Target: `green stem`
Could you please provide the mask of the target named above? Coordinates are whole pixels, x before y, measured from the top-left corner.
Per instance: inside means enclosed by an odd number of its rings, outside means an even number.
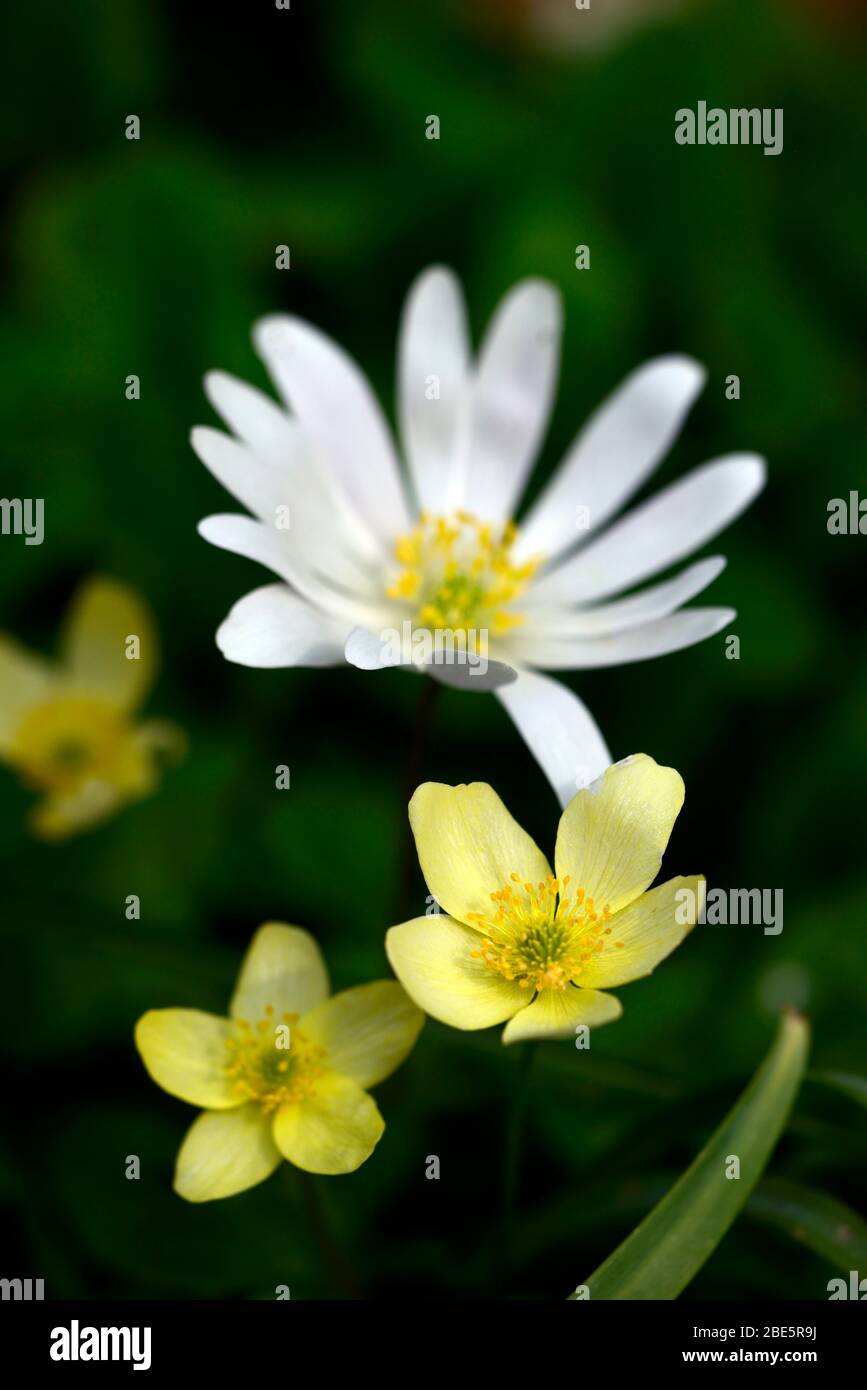
[[[361,1298],[359,1278],[353,1264],[335,1239],[325,1212],[320,1185],[315,1175],[296,1168],[297,1185],[314,1240],[319,1251],[325,1271],[344,1299],[357,1300]]]
[[[422,771],[425,751],[432,724],[440,687],[438,682],[429,676],[422,676],[423,688],[417,705],[415,723],[403,779],[402,811],[405,817],[408,803],[417,787]],[[417,860],[414,841],[408,821],[404,820],[399,855],[398,888],[395,921],[401,921],[424,914],[413,910],[413,888],[415,869]]]
[[[507,1267],[511,1266],[513,1250],[513,1227],[525,1133],[533,1063],[537,1050],[537,1043],[531,1041],[523,1044],[519,1065],[519,1072],[508,1111],[506,1129],[503,1165],[501,1234],[499,1243],[502,1257]]]

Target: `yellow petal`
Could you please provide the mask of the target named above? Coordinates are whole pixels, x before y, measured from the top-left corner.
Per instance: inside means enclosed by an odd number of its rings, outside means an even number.
[[[391,1074],[402,1062],[411,1050],[424,1022],[424,1015],[413,1003],[398,982],[388,980],[371,983],[338,993],[304,1016],[300,1025],[306,1037],[327,1050],[326,1066],[349,1077],[364,1088],[373,1086]]]
[[[197,1203],[233,1196],[254,1186],[268,1177],[283,1159],[272,1137],[272,1117],[264,1115],[259,1107],[250,1104],[229,1112],[204,1112],[195,1120],[185,1136],[177,1158],[174,1183],[175,1191],[186,1200]]]
[[[374,1100],[354,1080],[336,1073],[327,1073],[316,1084],[315,1093],[300,1103],[281,1106],[274,1119],[274,1140],[284,1156],[298,1167],[310,1172],[333,1175],[355,1171],[370,1155],[384,1132],[384,1123]]]
[[[37,837],[57,842],[100,824],[125,805],[149,795],[158,785],[161,758],[180,752],[183,746],[182,736],[167,724],[146,723],[137,727],[126,724],[126,716],[121,716],[122,724],[107,731],[101,749],[98,737],[94,742],[94,759],[101,759],[94,773],[64,781],[52,789],[30,814],[30,826]],[[12,758],[28,772],[24,759],[35,747],[27,744],[27,733],[35,724],[26,720]],[[43,765],[51,776],[49,743]],[[48,712],[51,706],[45,704],[37,720]],[[62,699],[54,706],[61,709]]]
[[[277,1015],[287,1012],[302,1014],[314,1008],[327,997],[329,988],[327,970],[319,948],[310,933],[298,927],[275,923],[269,923],[260,927],[254,936],[243,961],[230,1007],[232,1018],[244,1018],[253,1023],[261,1019],[267,1006],[272,1006]]]
[[[95,578],[86,582],[75,595],[65,620],[62,650],[67,686],[72,689],[102,696],[127,711],[140,704],[152,683],[158,663],[157,635],[150,611],[138,595],[126,585],[104,578]],[[138,638],[138,657],[128,656],[135,648],[127,639]]]
[[[32,809],[28,819],[31,830],[37,837],[49,841],[59,842],[81,831],[87,830],[102,823],[120,807],[122,798],[115,787],[107,781],[93,779],[84,783],[73,791],[48,795]]]
[[[228,1057],[227,1040],[235,1034],[228,1020],[195,1009],[169,1008],[147,1011],[135,1026],[135,1042],[147,1070],[153,1080],[166,1091],[192,1104],[215,1110],[238,1106],[240,1102],[226,1073]]]
[[[503,977],[472,954],[480,949],[480,939],[477,932],[443,914],[414,919],[391,928],[386,935],[386,951],[395,974],[415,1003],[433,1017],[453,1027],[464,1030],[480,1029],[504,1021],[526,1004],[529,992]]]
[[[13,639],[0,634],[0,753],[6,754],[13,742],[19,724],[28,710],[48,698],[55,678],[48,664]]]
[[[151,768],[178,763],[187,752],[187,740],[183,730],[169,720],[148,720],[135,726],[132,732],[133,747]]]
[[[611,934],[603,937],[604,949],[593,955],[583,968],[578,982],[583,986],[606,987],[624,984],[648,974],[679,945],[692,928],[703,903],[705,880],[700,876],[687,877],[679,876],[653,889],[615,915],[610,922]]]
[[[620,1018],[623,1008],[615,997],[596,990],[570,986],[563,990],[541,990],[532,1003],[521,1010],[507,1023],[502,1036],[503,1043],[508,1044],[528,1039],[542,1038],[551,1040],[574,1037],[578,1024],[597,1027]]]
[[[458,920],[472,925],[468,913],[491,913],[491,894],[510,882],[512,873],[534,884],[551,876],[547,860],[529,835],[517,824],[493,789],[485,783],[451,786],[428,782],[417,789],[409,803],[409,815],[422,871],[431,893],[444,911]]]
[[[571,892],[581,886],[600,910],[607,905],[613,914],[640,895],[655,880],[674,822],[685,798],[682,777],[674,769],[658,766],[649,756],[640,753],[608,768],[601,778],[575,796],[563,812],[558,831],[555,856],[557,878],[571,877]]]

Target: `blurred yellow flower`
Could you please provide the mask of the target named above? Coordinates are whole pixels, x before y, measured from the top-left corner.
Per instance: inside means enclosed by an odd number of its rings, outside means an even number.
[[[234,1195],[264,1181],[284,1159],[309,1172],[333,1175],[355,1171],[369,1157],[385,1130],[378,1107],[366,1090],[388,1077],[410,1053],[425,1019],[396,981],[378,981],[329,996],[328,974],[320,950],[309,933],[297,927],[272,923],[259,927],[245,956],[226,1019],[194,1009],[170,1008],[146,1012],[135,1027],[135,1042],[150,1076],[167,1092],[204,1109],[187,1133],[177,1158],[174,1189],[188,1201],[201,1202]]]
[[[597,1026],[617,1019],[623,1011],[618,999],[602,990],[645,976],[680,943],[696,921],[703,900],[704,878],[675,878],[649,891],[685,795],[681,776],[640,753],[613,766],[569,802],[560,819],[555,852],[555,875],[531,837],[517,824],[493,789],[484,782],[454,787],[428,782],[417,789],[408,807],[419,859],[428,887],[444,913],[411,920],[388,930],[386,944],[392,967],[413,1000],[430,1015],[458,1029],[479,1029],[508,1020],[502,1041],[574,1036],[578,1025]]]
[[[58,841],[104,820],[125,804],[148,795],[157,786],[161,758],[180,755],[184,738],[176,726],[163,722],[135,723],[133,717],[153,682],[157,665],[157,639],[151,613],[136,592],[113,580],[93,577],[79,588],[64,619],[59,663],[53,664],[0,633],[0,757],[18,772],[25,784],[43,795],[29,817],[32,831],[41,838]]]

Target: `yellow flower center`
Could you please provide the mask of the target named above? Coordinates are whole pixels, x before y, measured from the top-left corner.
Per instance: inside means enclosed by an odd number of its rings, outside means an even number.
[[[386,591],[388,597],[414,604],[416,622],[421,628],[466,631],[470,628],[501,634],[524,621],[523,615],[510,611],[510,606],[522,595],[541,561],[537,558],[518,565],[510,556],[518,533],[512,521],[499,528],[484,524],[462,510],[446,516],[431,516],[422,512],[416,529],[396,541],[394,557],[402,569]]]
[[[133,743],[133,729],[124,712],[99,697],[67,694],[34,706],[26,713],[13,739],[8,756],[29,783],[42,790],[62,794],[72,793],[87,782],[97,780],[132,786],[146,780],[146,765]]]
[[[325,1072],[322,1062],[326,1050],[310,1042],[296,1026],[298,1013],[284,1013],[281,1020],[276,1020],[273,1006],[267,1005],[263,1018],[253,1026],[245,1019],[235,1020],[236,1036],[227,1039],[226,1045],[229,1055],[226,1070],[238,1095],[245,1100],[258,1103],[266,1114],[286,1103],[297,1103],[314,1094],[317,1079]]]
[[[513,873],[505,886],[490,895],[494,907],[487,913],[469,913],[468,917],[483,935],[482,947],[471,954],[508,980],[528,990],[565,989],[574,979],[579,981],[588,961],[612,945],[622,949],[623,942],[608,940],[614,930],[608,925],[612,915],[608,906],[597,907],[581,886],[569,892],[569,875],[560,880],[553,876],[535,885]]]

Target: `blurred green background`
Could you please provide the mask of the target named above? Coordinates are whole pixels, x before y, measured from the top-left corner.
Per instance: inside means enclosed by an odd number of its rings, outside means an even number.
[[[5,1024],[0,1030],[5,1097],[0,1173],[5,1274],[45,1277],[50,1297],[272,1297],[279,1283],[301,1298],[336,1296],[289,1167],[248,1195],[193,1209],[170,1191],[174,1154],[193,1113],[150,1083],[131,1044],[133,1022],[147,1007],[186,1005],[222,1011],[251,932],[268,918],[307,925],[323,945],[337,989],[388,974],[382,935],[396,917],[406,758],[420,683],[394,673],[251,671],[224,662],[212,638],[231,603],[268,576],[196,537],[198,518],[235,507],[190,451],[188,428],[213,420],[200,381],[216,365],[264,386],[248,329],[258,314],[283,308],[308,316],[358,357],[391,412],[397,315],[410,280],[433,260],[462,274],[476,337],[499,296],[523,274],[549,276],[565,297],[562,380],[537,486],[597,402],[640,361],[660,351],[687,351],[708,364],[709,384],[653,487],[722,452],[746,448],[768,456],[770,483],[755,507],[715,544],[731,561],[708,599],[737,607],[741,660],[726,660],[724,637],[652,663],[568,678],[598,716],[616,758],[641,749],[684,773],[688,799],[665,860],[668,874],[704,871],[712,886],[784,888],[784,932],[703,926],[654,978],[622,990],[625,1015],[580,1054],[567,1042],[542,1048],[530,1103],[512,1296],[560,1298],[594,1268],[698,1149],[767,1050],[782,1003],[804,1004],[814,1021],[814,1065],[865,1073],[867,674],[863,627],[864,537],[827,534],[827,501],[867,484],[855,447],[864,412],[855,329],[865,306],[862,33],[855,4],[685,2],[597,47],[539,41],[536,22],[547,5],[315,0],[218,6],[92,2],[7,13],[2,56],[0,142],[7,177],[2,248],[6,494],[46,498],[46,543],[2,540],[0,627],[47,651],[78,580],[97,570],[135,584],[154,607],[164,643],[162,677],[146,711],[184,725],[191,749],[154,798],[61,847],[37,844],[22,829],[29,798],[5,768],[0,778]],[[327,1215],[370,1297],[485,1298],[505,1291],[493,1259],[507,1106],[519,1067],[495,1031],[462,1036],[429,1021],[409,1062],[377,1092],[388,1130],[373,1159],[355,1175],[321,1183]],[[558,809],[543,777],[495,700],[444,691],[424,759],[423,777],[490,781],[543,847],[552,850]],[[685,1295],[691,1298],[822,1298],[835,1267],[753,1213],[744,1215]],[[863,1211],[867,1115],[807,1084],[771,1171]],[[785,153],[768,159],[758,147],[680,148],[673,139],[675,109],[697,103],[784,108]],[[276,764],[290,764],[292,791],[274,790]],[[274,269],[277,244],[291,245],[292,271]],[[141,895],[142,921],[124,919],[128,893]],[[574,269],[576,244],[591,245],[591,270]],[[141,375],[141,401],[124,399],[127,374]],[[127,114],[141,116],[141,141],[123,138]],[[142,1180],[125,1180],[126,1155],[141,1156]],[[741,376],[741,400],[724,399],[727,374]],[[428,114],[441,117],[440,142],[423,137]],[[428,1154],[441,1158],[440,1181],[424,1178]]]

